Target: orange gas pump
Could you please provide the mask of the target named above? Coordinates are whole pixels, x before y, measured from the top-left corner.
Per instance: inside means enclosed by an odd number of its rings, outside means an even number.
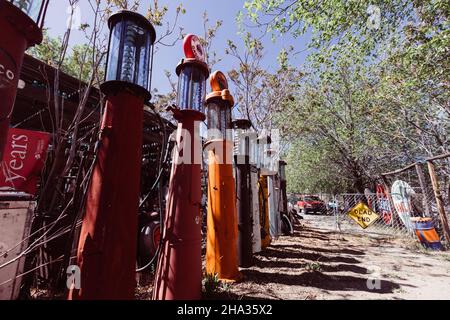
[[[236,204],[236,194],[232,163],[233,153],[233,143],[231,135],[231,110],[234,104],[234,100],[229,91],[227,81],[223,73],[217,71],[211,75],[210,80],[211,87],[213,91],[207,95],[206,99],[208,130],[208,140],[205,147],[208,153],[208,201],[207,224],[206,274],[217,275],[221,281],[239,281],[242,277],[238,269],[237,240],[238,234]]]

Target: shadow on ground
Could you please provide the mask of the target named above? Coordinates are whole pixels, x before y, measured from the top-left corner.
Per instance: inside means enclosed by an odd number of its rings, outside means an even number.
[[[390,279],[381,281],[380,289],[372,289],[368,287],[369,270],[360,265],[364,260],[365,252],[356,245],[343,247],[336,245],[336,241],[341,241],[342,235],[332,231],[324,231],[306,227],[301,228],[297,226],[291,239],[314,239],[307,244],[287,241],[288,238],[282,238],[255,256],[255,265],[250,268],[241,270],[246,282],[251,282],[260,288],[269,288],[273,287],[285,292],[291,289],[301,294],[302,288],[314,288],[319,289],[323,292],[332,291],[344,291],[336,295],[348,296],[343,292],[360,291],[381,294],[390,294],[400,289],[400,285]],[[243,290],[244,295],[239,297],[247,299],[255,299],[262,295],[270,299],[270,292],[253,290],[255,292]],[[242,288],[248,288],[243,283]],[[280,295],[272,298],[279,299]],[[292,288],[280,287],[280,285]]]

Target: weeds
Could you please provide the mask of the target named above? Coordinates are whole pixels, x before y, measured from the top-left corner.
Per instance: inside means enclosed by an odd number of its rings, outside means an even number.
[[[309,271],[318,272],[322,271],[322,265],[320,263],[316,262],[311,262],[306,265],[306,270]]]
[[[231,290],[231,284],[222,281],[218,278],[218,274],[206,274],[202,282],[203,291],[203,295],[205,299],[223,298],[223,295],[230,296]]]

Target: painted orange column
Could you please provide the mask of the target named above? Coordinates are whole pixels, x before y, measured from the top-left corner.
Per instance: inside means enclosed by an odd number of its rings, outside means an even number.
[[[211,148],[208,152],[209,165],[208,176],[208,201],[207,226],[206,274],[217,275],[220,280],[233,282],[241,280],[242,276],[239,271],[238,266],[237,243],[238,232],[237,221],[236,199],[235,182],[233,174],[233,168],[231,160],[223,161],[223,157],[218,152],[222,147],[226,159],[231,159],[233,146],[232,142],[224,140],[211,140],[205,147],[214,143],[215,148]]]

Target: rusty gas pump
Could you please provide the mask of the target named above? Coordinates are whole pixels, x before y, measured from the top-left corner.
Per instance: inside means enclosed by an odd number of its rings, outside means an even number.
[[[242,279],[238,269],[238,256],[237,251],[238,227],[237,222],[235,180],[233,176],[233,143],[231,127],[231,118],[234,101],[230,93],[225,75],[218,71],[211,74],[210,81],[212,92],[208,94],[206,99],[208,132],[208,140],[205,146],[208,156],[208,197],[207,230],[206,273],[210,275],[217,275],[221,281],[237,281]]]
[[[287,188],[286,167],[287,163],[280,159],[278,167],[278,174],[280,183],[279,192],[279,209],[281,221],[281,230],[282,234],[286,235],[290,235],[294,233],[293,224],[293,219],[294,219],[289,211],[288,205],[287,192]]]
[[[268,181],[267,177],[270,172],[267,167],[266,158],[267,151],[271,141],[270,136],[264,135],[257,138],[257,165],[259,169],[258,193],[259,197],[259,207],[260,217],[261,233],[260,231],[261,239],[261,248],[262,250],[266,248],[270,245],[272,240],[270,232],[269,209],[269,200]]]
[[[260,175],[259,177],[258,157],[258,153],[257,134],[254,130],[250,129],[245,133],[250,139],[250,179],[251,193],[250,191],[251,199],[251,208],[253,220],[253,253],[257,253],[261,251],[261,227],[260,216],[259,193],[259,183]]]
[[[153,293],[153,300],[196,300],[201,298],[202,265],[201,254],[201,179],[202,145],[199,129],[201,122],[206,119],[203,111],[206,89],[206,80],[209,75],[209,69],[205,62],[204,51],[197,36],[189,34],[185,37],[183,45],[185,56],[177,67],[176,72],[179,77],[177,106],[170,109],[178,123],[176,143],[173,154],[173,160],[167,202],[164,227],[162,231],[162,247],[158,262]]]
[[[106,103],[99,138],[97,157],[88,193],[78,247],[77,263],[81,272],[81,290],[72,289],[69,294],[69,299],[98,300],[109,299],[134,299],[138,217],[142,152],[143,111],[144,103],[150,99],[150,89],[152,50],[156,35],[152,24],[142,15],[124,10],[112,15],[108,21],[110,33],[105,82],[101,84],[101,91],[106,95]]]
[[[42,30],[48,5],[48,0],[0,0],[0,28],[1,32],[0,43],[0,162],[2,159],[11,117],[15,101],[19,78],[25,52],[28,48],[41,43],[43,36]]]
[[[246,119],[233,120],[233,127],[235,131],[235,165],[236,179],[238,222],[238,248],[239,266],[245,268],[250,267],[253,263],[253,238],[254,238],[252,206],[251,163],[250,164],[251,153],[252,135],[250,131],[251,126],[251,122]]]

